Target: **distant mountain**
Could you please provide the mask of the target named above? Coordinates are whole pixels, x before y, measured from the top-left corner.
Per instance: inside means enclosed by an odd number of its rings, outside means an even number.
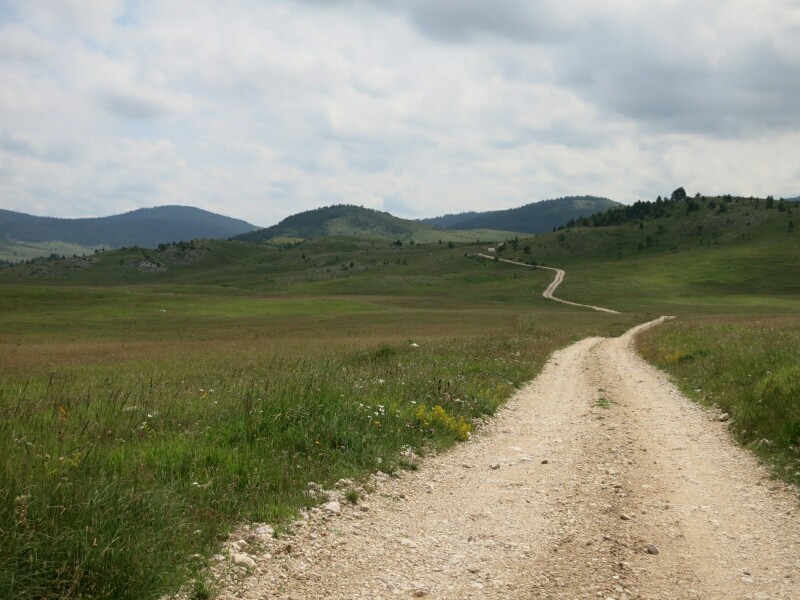
[[[453,241],[474,241],[478,239],[496,241],[515,236],[514,231],[487,231],[482,228],[478,231],[445,231],[417,221],[398,218],[388,213],[352,205],[335,205],[302,212],[286,218],[276,225],[236,236],[239,241],[260,242],[284,239],[310,239],[331,236],[346,236],[420,242]]]
[[[24,242],[33,243],[51,241],[58,241],[90,247],[104,247],[117,248],[127,246],[154,247],[161,243],[202,238],[227,238],[258,228],[249,223],[196,208],[185,206],[162,206],[135,210],[127,213],[105,217],[73,219],[42,217],[0,209],[0,242]]]
[[[564,224],[569,220],[599,212],[620,204],[607,198],[588,196],[573,196],[530,203],[518,208],[477,213],[471,212],[425,219],[420,222],[445,229],[491,229],[510,230],[533,234],[549,232],[554,228]]]

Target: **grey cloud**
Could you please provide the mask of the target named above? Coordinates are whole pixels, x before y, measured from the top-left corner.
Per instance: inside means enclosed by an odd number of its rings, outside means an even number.
[[[300,3],[320,7],[332,8],[346,5],[376,8],[404,15],[425,37],[446,42],[468,42],[482,36],[488,36],[508,39],[520,42],[554,42],[562,39],[574,29],[573,24],[558,17],[557,4],[546,0],[532,2],[525,0],[435,0],[295,0]]]
[[[787,18],[770,22],[771,31],[741,22],[731,25],[725,16],[726,2],[683,3],[647,7],[581,4],[568,6],[547,0],[534,3],[523,0],[373,0],[369,2],[362,0],[295,0],[307,4],[330,7],[369,7],[404,15],[420,34],[437,41],[485,46],[504,77],[532,82],[553,81],[571,90],[603,111],[630,119],[654,130],[692,132],[717,136],[734,136],[784,128],[800,130],[800,43],[800,27]],[[526,66],[526,48],[535,46],[546,58],[549,68]],[[490,38],[499,38],[529,44],[503,55]],[[771,14],[779,15],[779,3]]]
[[[143,98],[117,92],[110,92],[101,95],[101,103],[105,109],[120,116],[135,119],[152,119],[161,116],[166,110],[154,102]]]
[[[662,48],[655,51],[649,49],[645,38],[629,35],[626,40],[612,40],[603,47],[584,45],[565,57],[559,77],[562,82],[597,105],[660,130],[704,133],[719,136],[733,136],[780,128],[800,129],[800,56],[788,56],[763,43],[745,46],[714,64],[703,53],[712,49],[700,46],[694,56],[677,56]]]
[[[490,35],[524,42],[533,41],[555,41],[562,38],[566,32],[560,24],[555,21],[541,3],[537,4],[528,2],[506,1],[487,2],[483,0],[450,0],[443,2],[415,2],[410,10],[410,18],[420,31],[432,38],[448,41],[468,41],[480,35]]]
[[[41,61],[51,55],[51,48],[49,44],[34,33],[19,26],[9,25],[0,28],[0,60],[5,60],[34,63]],[[0,15],[0,23],[3,19]]]
[[[0,135],[0,148],[1,148],[12,153],[30,157],[38,157],[40,152],[28,141],[15,136],[3,134],[4,135]]]
[[[63,144],[50,144],[43,147],[23,137],[17,135],[5,133],[0,133],[0,148],[12,154],[50,162],[68,162],[76,157],[77,153],[74,147]]]
[[[158,191],[158,187],[150,182],[142,181],[130,182],[128,181],[111,186],[108,191],[110,197],[112,197],[116,200],[124,200],[145,201],[157,195]]]
[[[357,172],[368,173],[378,173],[390,169],[394,158],[394,152],[384,144],[381,144],[379,140],[370,140],[351,138],[351,139],[340,141],[339,146],[349,166]]]
[[[734,0],[676,0],[644,4],[626,0],[536,0],[282,0],[262,3],[234,0],[187,11],[183,3],[129,3],[124,27],[107,16],[74,34],[58,20],[19,16],[14,39],[0,33],[0,73],[9,84],[0,90],[0,165],[14,175],[0,177],[0,194],[15,201],[50,203],[49,212],[76,212],[75,203],[124,205],[195,202],[267,225],[295,211],[335,200],[387,206],[408,213],[465,210],[491,202],[498,208],[583,190],[625,200],[654,196],[678,186],[708,191],[720,181],[731,191],[754,193],[769,186],[790,191],[799,187],[794,154],[800,139],[800,74],[800,33],[787,16],[793,0],[753,4],[757,19],[740,15]],[[67,168],[53,160],[81,151]]]
[[[606,132],[601,128],[590,131],[578,127],[573,123],[560,119],[540,128],[520,126],[514,129],[507,129],[489,136],[486,143],[491,147],[500,150],[518,150],[530,145],[555,144],[566,145],[570,147],[588,149],[601,147],[607,140]]]

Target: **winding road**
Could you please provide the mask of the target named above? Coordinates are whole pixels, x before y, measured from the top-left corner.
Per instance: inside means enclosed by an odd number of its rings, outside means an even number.
[[[517,261],[497,257],[479,253],[474,255],[479,257],[494,260],[505,263],[532,269],[543,269],[555,271],[555,278],[542,294],[546,298],[564,304],[581,307],[590,308],[597,311],[615,314],[620,314],[619,311],[601,307],[573,302],[558,298],[553,295],[555,291],[563,281],[565,276],[565,271],[561,269],[537,265],[531,265]]]

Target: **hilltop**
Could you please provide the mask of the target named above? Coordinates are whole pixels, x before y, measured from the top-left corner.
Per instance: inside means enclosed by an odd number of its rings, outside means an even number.
[[[516,208],[483,212],[468,212],[424,219],[420,222],[446,229],[487,229],[512,230],[532,234],[546,233],[570,220],[598,212],[621,204],[607,198],[592,196],[572,196],[535,202]]]
[[[268,242],[297,241],[332,236],[348,236],[365,238],[421,242],[490,240],[497,241],[517,234],[514,230],[498,231],[480,227],[458,228],[460,231],[443,231],[418,221],[403,219],[382,211],[351,205],[335,205],[302,212],[288,217],[276,225],[267,228],[238,235],[235,239],[248,242]]]
[[[193,207],[172,205],[135,210],[122,214],[103,217],[78,219],[42,217],[0,209],[0,258],[20,260],[43,254],[71,254],[96,248],[117,248],[127,246],[154,247],[161,243],[199,238],[225,238],[256,229],[253,224]]]

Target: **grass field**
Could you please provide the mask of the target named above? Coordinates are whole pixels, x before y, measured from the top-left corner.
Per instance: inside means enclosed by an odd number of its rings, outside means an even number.
[[[791,210],[772,210],[751,201],[730,202],[723,214],[707,200],[697,211],[611,227],[579,228],[507,243],[500,256],[566,268],[567,276],[558,296],[625,311],[611,315],[555,304],[540,297],[553,273],[468,257],[485,244],[397,244],[345,237],[276,246],[205,240],[159,249],[130,248],[64,261],[41,261],[0,272],[0,598],[148,598],[177,588],[203,566],[190,556],[210,553],[231,528],[243,521],[281,522],[311,501],[302,493],[310,480],[327,485],[341,477],[359,478],[376,469],[397,470],[404,446],[423,453],[460,440],[523,382],[533,377],[553,350],[588,335],[615,335],[660,313],[680,318],[642,339],[644,355],[673,372],[684,387],[730,411],[740,437],[793,475],[792,453],[797,446],[797,339],[800,290],[797,237],[790,229]]]

